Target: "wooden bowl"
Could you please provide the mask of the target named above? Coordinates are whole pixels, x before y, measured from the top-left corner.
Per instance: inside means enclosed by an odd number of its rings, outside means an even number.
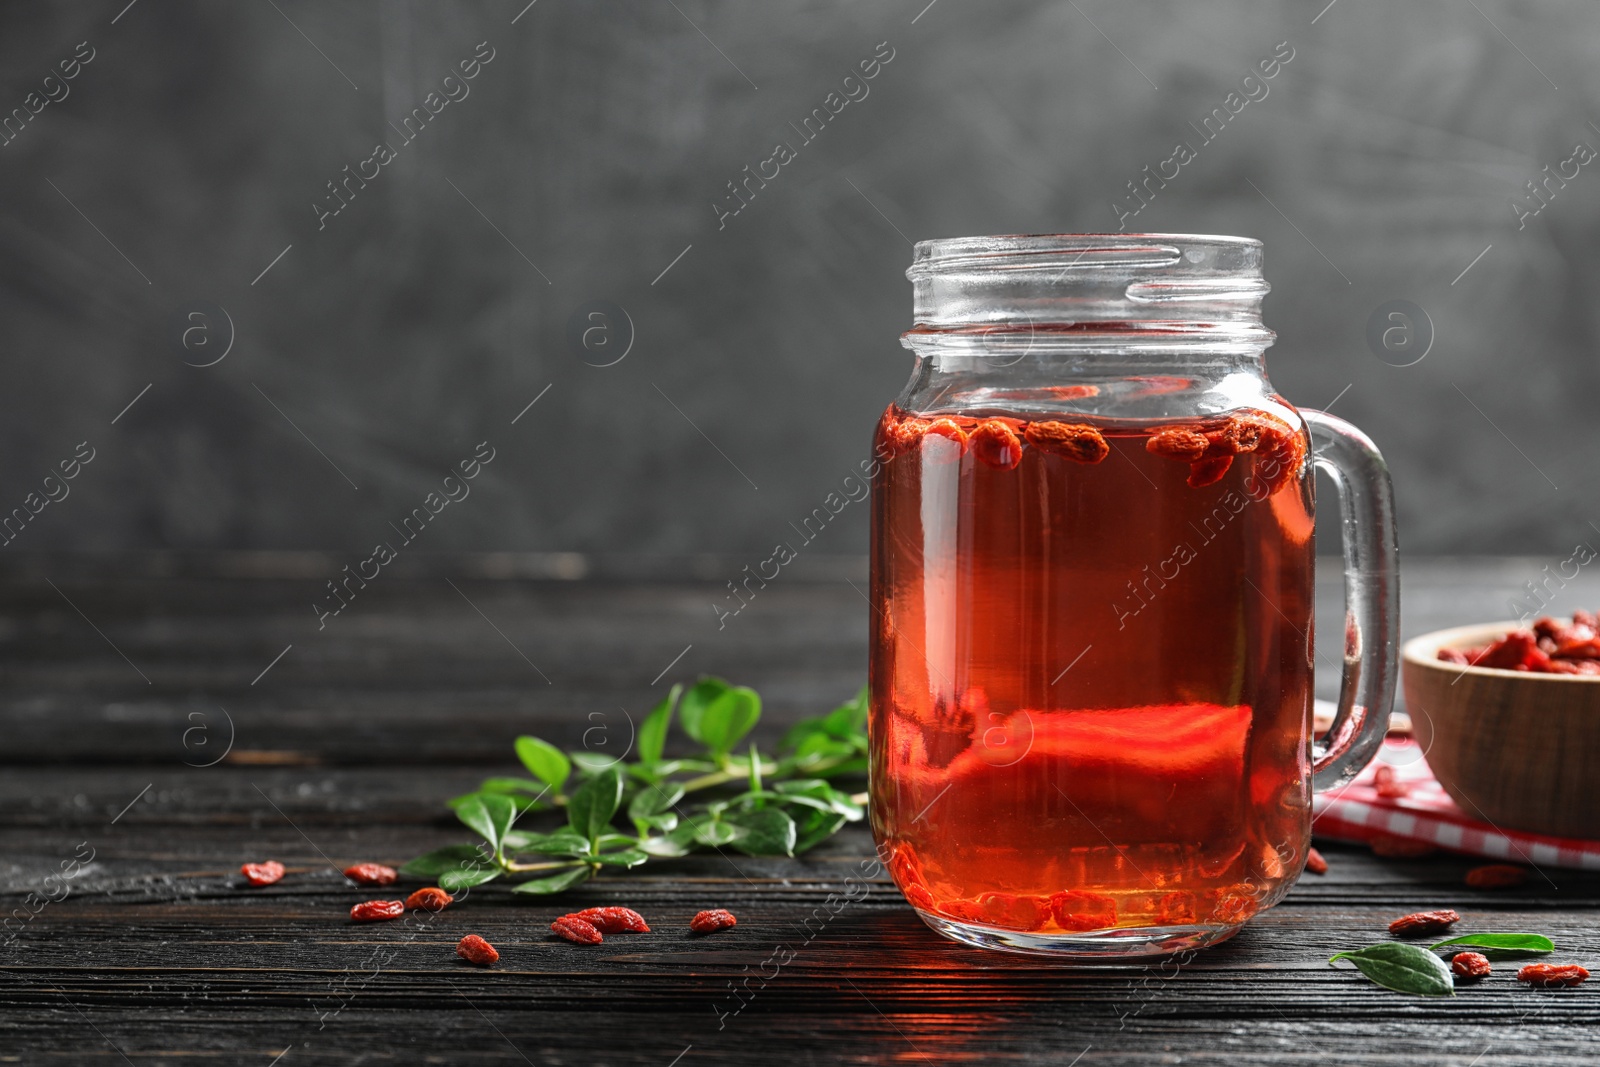
[[[1600,676],[1557,675],[1450,664],[1436,659],[1439,648],[1463,650],[1488,644],[1520,625],[1512,620],[1437,631],[1410,640],[1402,647],[1403,688],[1415,735],[1436,778],[1467,816],[1505,828],[1574,838],[1600,839]]]

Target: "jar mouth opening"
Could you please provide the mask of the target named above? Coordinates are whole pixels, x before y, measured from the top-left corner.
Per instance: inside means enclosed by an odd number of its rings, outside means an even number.
[[[913,336],[1018,327],[1050,336],[1050,345],[1073,346],[1094,342],[1094,335],[1160,332],[1169,344],[1265,346],[1274,336],[1261,322],[1261,302],[1270,289],[1262,274],[1262,242],[1253,238],[1221,235],[1117,234],[1006,235],[946,238],[918,242],[908,276],[914,287]]]
[[[906,273],[912,282],[938,274],[954,272],[1025,270],[1051,266],[1064,271],[1090,271],[1109,268],[1120,271],[1148,270],[1155,275],[1176,271],[1260,275],[1262,241],[1240,236],[1154,233],[1058,233],[995,235],[928,239],[915,243],[913,263]]]

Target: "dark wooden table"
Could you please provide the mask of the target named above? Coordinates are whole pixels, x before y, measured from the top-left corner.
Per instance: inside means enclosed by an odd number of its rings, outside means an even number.
[[[1331,872],[1306,879],[1237,938],[1175,969],[1062,970],[1029,958],[972,951],[935,938],[881,875],[860,901],[828,907],[872,848],[867,832],[854,828],[798,861],[693,857],[592,884],[552,904],[485,888],[432,923],[351,925],[346,909],[372,893],[347,886],[336,868],[364,859],[395,863],[459,837],[441,803],[491,773],[513,773],[509,739],[528,731],[569,747],[618,745],[669,681],[711,671],[760,688],[769,710],[757,736],[770,744],[789,720],[829,708],[858,686],[865,670],[864,566],[857,560],[800,559],[721,631],[710,606],[740,563],[700,559],[658,563],[515,555],[399,560],[320,631],[310,602],[348,559],[304,553],[241,556],[5,557],[0,569],[9,607],[0,623],[5,681],[0,731],[0,903],[15,919],[0,941],[0,1063],[638,1064],[904,1062],[1593,1064],[1600,1060],[1600,982],[1563,993],[1529,990],[1505,972],[1451,999],[1425,1000],[1387,992],[1325,962],[1332,952],[1378,940],[1389,917],[1421,907],[1454,906],[1471,927],[1546,931],[1571,959],[1600,964],[1600,878],[1555,869],[1520,889],[1487,894],[1463,887],[1464,857],[1385,862],[1358,848],[1326,847]],[[1406,566],[1406,633],[1506,615],[1505,603],[1547,560],[1416,561]],[[548,921],[571,907],[618,902],[645,910],[659,932],[582,948],[549,938]],[[709,905],[735,909],[740,926],[709,940],[687,939],[686,919]],[[500,946],[502,963],[487,972],[457,962],[452,945],[471,930]],[[240,862],[278,857],[292,873],[270,889],[241,888]],[[92,848],[93,859],[52,903],[36,896],[49,873]],[[1338,636],[1337,567],[1325,567],[1322,633]],[[1586,577],[1556,607],[1600,604],[1600,588]],[[794,957],[771,975],[779,946]]]

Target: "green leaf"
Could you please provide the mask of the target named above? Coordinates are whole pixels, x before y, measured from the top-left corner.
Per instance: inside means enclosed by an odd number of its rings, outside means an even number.
[[[1399,942],[1386,942],[1349,952],[1340,953],[1330,958],[1330,963],[1342,959],[1348,959],[1365,975],[1378,984],[1397,991],[1428,996],[1447,996],[1455,994],[1450,968],[1434,953],[1417,945]]]
[[[679,710],[679,719],[685,733],[692,739],[703,744],[707,744],[703,732],[702,725],[705,714],[714,702],[731,687],[725,680],[711,676],[704,676],[684,694]]]
[[[635,824],[648,825],[660,825],[656,820],[664,814],[670,815],[675,826],[677,817],[671,810],[684,796],[684,788],[678,783],[662,783],[656,786],[647,786],[634,795],[629,805],[628,816]],[[662,828],[670,830],[671,825]]]
[[[734,848],[748,855],[759,856],[793,855],[797,837],[795,821],[783,811],[771,808],[729,815],[726,820],[742,832],[731,842]]]
[[[472,794],[461,798],[454,808],[456,815],[461,822],[490,842],[492,847],[498,847],[500,833],[497,829],[495,823],[486,806],[485,799],[494,794]]]
[[[568,823],[574,831],[592,841],[597,839],[608,829],[611,819],[620,805],[623,787],[622,774],[618,767],[612,766],[588,779],[571,796],[568,803]]]
[[[464,864],[480,863],[493,868],[492,859],[480,851],[480,845],[451,845],[428,853],[411,860],[400,869],[400,873],[412,877],[431,878],[445,871],[457,869]]]
[[[833,835],[848,821],[845,815],[835,812],[827,812],[813,811],[797,825],[797,835],[793,851],[797,855],[805,852]]]
[[[760,717],[761,701],[755,691],[746,687],[729,688],[715,699],[704,712],[699,728],[702,742],[718,756],[727,753],[749,733]]]
[[[579,750],[570,753],[571,762],[586,774],[592,775],[600,773],[612,767],[619,765],[620,761],[618,758],[588,751]]]
[[[495,848],[499,849],[505,834],[509,832],[519,813],[519,808],[512,798],[498,794],[483,794],[480,798],[480,802],[490,818],[493,835],[490,839]]]
[[[549,785],[531,779],[511,777],[496,777],[487,779],[481,783],[478,791],[483,793],[506,794],[526,793],[541,796],[551,791]]]
[[[854,734],[862,733],[865,729],[869,701],[867,688],[863,687],[853,699],[837,708],[822,719],[822,727],[830,735],[841,740],[848,739]]]
[[[1554,951],[1555,946],[1552,940],[1541,935],[1521,933],[1484,933],[1461,935],[1430,946],[1431,952],[1448,947],[1453,949],[1460,947],[1480,948],[1486,950],[1483,954],[1490,959],[1512,959],[1524,956],[1544,954]]]
[[[522,735],[515,740],[515,750],[520,760],[536,778],[558,793],[570,775],[571,765],[566,755],[554,746],[536,737]]]
[[[483,884],[500,877],[503,872],[496,866],[462,868],[441,872],[436,880],[440,888],[453,891]]]
[[[523,882],[513,887],[513,892],[541,895],[548,895],[561,892],[587,880],[592,874],[591,868],[586,865],[581,865],[550,876]]]
[[[595,857],[595,861],[604,864],[630,868],[638,866],[646,862],[650,858],[647,853],[637,848],[631,848],[613,852],[603,853]]]
[[[847,757],[853,755],[856,750],[849,742],[837,739],[821,731],[810,734],[803,738],[795,749],[795,756],[802,764],[811,758],[834,757]]]
[[[545,855],[583,857],[590,853],[590,840],[568,828],[564,828],[550,833],[537,833],[513,830],[504,837],[503,846],[508,851]]]
[[[598,850],[607,851],[623,847],[632,847],[637,840],[635,836],[620,833],[610,832],[601,834],[597,840]]]
[[[642,839],[639,843],[639,849],[651,856],[659,858],[677,858],[688,854],[689,848],[687,841],[679,841],[670,834]]]
[[[682,686],[674,683],[665,699],[656,706],[640,725],[637,736],[637,747],[640,760],[647,764],[655,764],[661,760],[674,709],[682,693]]]
[[[715,816],[704,815],[694,817],[681,826],[680,831],[687,829],[690,837],[696,843],[714,847],[729,844],[741,834],[739,829]]]

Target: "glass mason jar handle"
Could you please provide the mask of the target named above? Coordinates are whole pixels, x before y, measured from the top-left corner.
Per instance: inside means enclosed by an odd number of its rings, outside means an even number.
[[[1386,735],[1395,688],[1398,649],[1399,589],[1397,537],[1390,478],[1381,454],[1367,436],[1347,422],[1316,410],[1301,410],[1310,434],[1315,468],[1329,474],[1338,489],[1342,522],[1346,610],[1344,667],[1336,715],[1323,739],[1313,745],[1313,788],[1320,791],[1350,780],[1373,758]]]

